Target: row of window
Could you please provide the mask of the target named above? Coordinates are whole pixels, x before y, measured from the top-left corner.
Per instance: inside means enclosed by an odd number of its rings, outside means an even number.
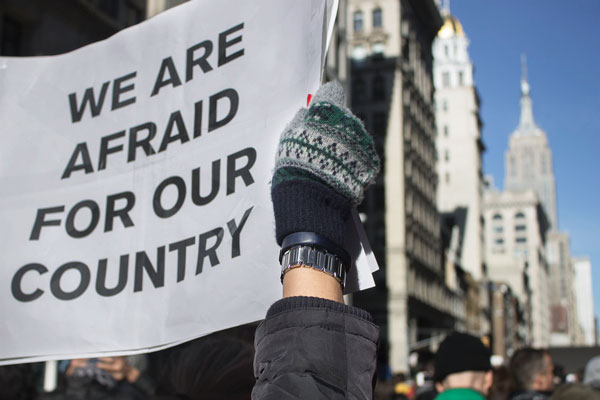
[[[515,242],[519,244],[523,244],[527,242],[527,238],[525,237],[517,237],[515,240]],[[504,239],[502,238],[496,238],[493,242],[497,245],[503,245],[504,243]]]
[[[504,227],[501,225],[497,225],[492,228],[493,232],[497,233],[501,233],[504,232]],[[516,225],[515,227],[515,231],[519,232],[526,231],[526,225]]]
[[[451,86],[451,77],[450,72],[447,71],[442,73],[442,86],[446,88]],[[458,71],[457,78],[458,86],[462,86],[465,85],[464,72],[462,71]]]
[[[515,214],[515,219],[523,219],[525,218],[525,214],[522,212],[520,211]],[[503,218],[501,214],[497,213],[493,215],[492,219],[496,221],[502,220]]]
[[[516,245],[524,245],[527,243],[527,239],[526,235],[527,227],[525,223],[525,214],[519,210],[514,216],[516,225],[514,227],[516,233],[515,242]],[[497,213],[492,216],[492,230],[494,234],[494,244],[496,248],[500,248],[504,245],[505,241],[503,235],[504,231],[503,220],[503,216],[499,213]]]
[[[356,11],[353,15],[353,29],[355,33],[360,33],[364,31],[364,17],[362,11]],[[377,8],[372,11],[372,25],[373,29],[382,27],[382,8]]]
[[[366,59],[369,54],[369,50],[367,48],[365,44],[359,44],[353,47],[352,54],[352,59],[355,61],[361,61]],[[385,52],[385,45],[382,41],[378,41],[371,44],[371,50],[374,60],[382,59]]]

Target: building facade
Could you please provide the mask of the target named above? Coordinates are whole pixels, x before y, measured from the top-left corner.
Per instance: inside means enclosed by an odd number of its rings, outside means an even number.
[[[486,334],[489,330],[487,292],[488,286],[483,255],[484,247],[482,206],[484,185],[482,163],[482,154],[485,149],[481,135],[482,124],[479,113],[480,103],[473,76],[473,66],[468,53],[469,41],[459,21],[447,11],[443,9],[444,23],[433,44],[435,97],[437,130],[436,145],[438,157],[437,172],[438,177],[437,202],[439,211],[445,215],[452,215],[460,228],[462,249],[458,262],[472,277],[479,285],[481,303],[475,319],[468,322],[467,330],[476,335]]]
[[[486,240],[485,255],[490,281],[507,284],[516,295],[525,312],[527,336],[524,342],[537,347],[546,347],[550,344],[549,289],[549,272],[545,254],[546,236],[548,222],[544,211],[534,191],[513,192],[509,191],[502,192],[490,190],[484,193],[484,202],[485,236]]]
[[[457,293],[446,286],[440,236],[440,224],[436,201],[437,176],[435,142],[436,132],[434,102],[432,43],[443,21],[433,0],[348,0],[348,53],[352,60],[352,109],[362,119],[373,136],[383,163],[383,172],[367,194],[361,210],[366,216],[365,227],[381,269],[375,274],[376,288],[354,295],[354,303],[369,310],[381,328],[381,363],[391,367],[392,372],[408,372],[408,354],[435,346],[464,316],[464,301]]]
[[[574,274],[574,289],[576,300],[577,314],[577,318],[580,329],[580,334],[575,344],[585,346],[592,346],[597,345],[596,334],[592,281],[592,267],[589,257],[576,257],[572,259]]]
[[[578,326],[576,302],[574,290],[574,273],[570,250],[569,234],[556,231],[552,231],[548,233],[546,249],[548,263],[550,274],[549,288],[550,300],[551,335],[550,346],[564,346],[575,345],[577,342],[577,332]]]

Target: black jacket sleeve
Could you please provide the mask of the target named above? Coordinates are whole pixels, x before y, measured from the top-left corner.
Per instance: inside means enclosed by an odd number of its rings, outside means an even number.
[[[333,400],[344,399],[373,399],[373,385],[376,369],[376,352],[379,332],[370,315],[364,310],[328,300],[308,297],[293,297],[280,300],[272,305],[265,319],[257,329],[255,340],[256,352],[254,364],[254,373],[257,381],[252,393],[252,400],[327,399]]]

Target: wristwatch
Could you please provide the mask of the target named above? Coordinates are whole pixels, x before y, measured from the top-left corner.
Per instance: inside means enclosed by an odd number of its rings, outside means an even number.
[[[346,277],[350,264],[350,258],[347,252],[327,239],[314,233],[306,232],[301,232],[286,236],[283,241],[280,254],[281,272],[281,278],[282,282],[285,273],[294,268],[303,266],[308,267],[324,272],[334,277],[340,284],[343,290],[345,285]]]

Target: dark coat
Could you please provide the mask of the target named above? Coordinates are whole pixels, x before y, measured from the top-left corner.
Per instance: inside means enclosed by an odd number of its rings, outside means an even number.
[[[298,399],[359,400],[372,399],[376,367],[376,353],[379,330],[366,311],[328,300],[306,297],[293,297],[280,300],[271,306],[266,318],[257,329],[255,338],[256,354],[254,364],[254,373],[257,381],[252,393],[252,400],[285,400]]]

